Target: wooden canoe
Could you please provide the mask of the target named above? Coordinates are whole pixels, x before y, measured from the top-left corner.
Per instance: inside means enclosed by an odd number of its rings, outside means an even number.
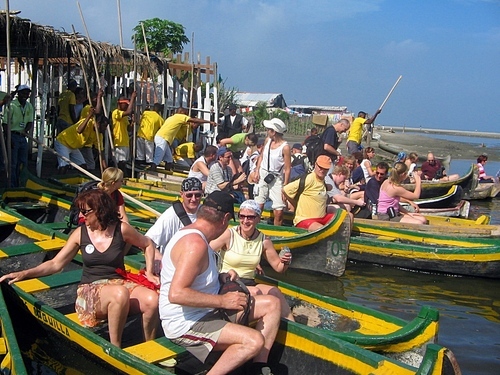
[[[11,319],[10,312],[7,307],[1,288],[0,289],[0,330],[1,328],[0,337],[0,373],[3,374],[27,375],[28,374],[17,339],[15,330]]]
[[[294,251],[294,261],[290,267],[330,274],[334,276],[341,276],[345,270],[351,230],[351,222],[346,210],[337,210],[331,221],[321,228],[313,232],[293,227],[277,227],[264,224],[260,225],[259,229],[271,238],[278,252],[283,246],[287,246]],[[65,220],[71,204],[64,198],[41,191],[37,191],[25,188],[6,189],[2,195],[2,199],[6,205],[17,210],[23,215],[37,222],[60,222]],[[139,229],[144,231],[149,228],[157,217],[141,207],[127,204],[126,208],[130,223]],[[146,203],[162,213],[169,206],[158,207],[157,203],[150,202]],[[232,221],[231,226],[237,223]]]
[[[141,324],[137,316],[129,317],[123,336],[123,350],[111,345],[107,338],[105,325],[91,329],[84,328],[78,322],[74,308],[76,289],[81,276],[81,257],[77,256],[61,273],[30,280],[23,280],[9,287],[4,285],[9,304],[16,307],[19,313],[36,320],[46,329],[58,334],[60,338],[102,361],[112,369],[129,374],[166,374],[172,371],[190,374],[200,374],[207,369],[183,349],[163,337],[144,342],[137,333]],[[332,332],[298,323],[281,320],[279,333],[272,351],[270,359],[274,374],[330,373],[335,374],[364,374],[368,373],[450,375],[459,374],[459,368],[451,351],[436,344],[428,344],[416,367],[368,350],[336,337]],[[38,263],[62,246],[63,236],[55,232],[48,236],[49,228],[19,217],[11,237],[33,237],[36,241],[21,248],[0,243],[3,255],[0,259],[0,272],[6,273],[19,268],[19,263],[28,268]],[[386,314],[377,314],[369,309],[357,307],[358,313],[348,311],[355,305],[342,303],[340,309],[351,315],[350,320],[361,325],[363,319],[366,323],[368,333],[378,329],[370,326],[379,320],[379,324],[388,326],[393,325],[394,339],[415,324],[427,319],[422,316],[410,323],[394,318],[387,318]],[[437,325],[437,314],[430,308],[430,321],[416,331],[416,336],[432,341]],[[288,286],[295,299],[306,296],[311,304],[316,298],[326,310],[332,304],[330,299],[322,300],[321,296],[303,292]],[[344,332],[338,334],[363,341],[363,329],[353,328],[353,333]],[[133,270],[137,270],[136,264],[140,262],[127,255],[126,263]],[[397,351],[402,350],[403,345],[399,348],[385,336],[385,344]],[[365,343],[376,346],[376,340],[370,340],[371,335],[367,334]],[[381,339],[385,334],[378,332],[375,336]],[[173,366],[168,371],[160,364]],[[415,345],[410,340],[409,347]],[[141,257],[142,253],[138,252],[136,256]]]
[[[483,215],[474,221],[460,218],[450,217],[443,217],[425,214],[428,220],[430,225],[420,226],[409,224],[404,228],[428,234],[429,232],[439,234],[448,233],[454,237],[494,237],[500,235],[500,226],[496,225],[487,225],[490,219],[488,215]],[[54,184],[31,175],[26,184],[32,189],[42,192],[48,192],[53,195],[60,196],[73,197],[76,186],[68,183],[60,184]],[[148,190],[136,188],[125,188],[121,188],[130,195],[147,202],[151,202],[152,205],[161,203],[168,204],[178,199],[177,194],[156,190]],[[70,179],[64,181],[74,183],[83,183],[85,180],[80,176],[74,176]],[[261,217],[266,220],[272,218],[272,210],[264,210]],[[291,223],[294,213],[286,211],[284,215],[285,220]],[[399,227],[402,223],[384,222],[376,221],[383,226],[387,225]],[[361,219],[355,218],[354,223],[364,223],[366,219]],[[127,202],[127,213],[131,209]],[[235,210],[238,211],[239,206],[235,204]],[[148,215],[143,212],[142,216]]]
[[[388,143],[381,140],[378,140],[378,146],[381,150],[385,151],[394,155],[398,155],[399,152],[404,152],[408,155],[411,151],[412,150],[409,151],[400,147],[393,146]],[[447,154],[449,155],[441,156],[435,156],[436,159],[440,161],[443,166],[448,169],[450,165],[451,159],[451,155]],[[419,155],[418,161],[423,162],[427,160],[427,155]]]
[[[478,183],[477,187],[470,193],[469,198],[471,200],[478,200],[489,199],[497,197],[500,192],[500,183],[498,182],[490,183]]]
[[[443,208],[419,208],[419,213],[428,216],[428,215],[448,217],[455,217],[468,218],[470,210],[470,202],[466,200],[461,200],[457,205],[449,207]],[[410,205],[405,203],[400,204],[408,211],[415,212],[414,208]]]
[[[462,176],[459,179],[451,181],[422,181],[422,186],[420,198],[430,198],[440,196],[446,194],[452,186],[457,185],[463,189],[464,198],[469,199],[470,194],[477,187],[478,181],[478,170],[476,164],[471,164],[470,169]],[[415,187],[415,184],[401,184],[404,188],[410,191],[414,191]]]

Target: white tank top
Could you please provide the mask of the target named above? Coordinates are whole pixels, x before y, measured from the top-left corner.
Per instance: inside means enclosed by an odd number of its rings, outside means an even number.
[[[209,264],[206,270],[195,278],[191,288],[203,293],[212,294],[218,294],[220,286],[218,278],[219,274],[215,252],[209,245],[205,237],[199,230],[193,229],[186,229],[178,231],[171,239],[166,247],[162,260],[161,283],[159,302],[159,311],[163,329],[166,337],[170,339],[179,337],[186,333],[193,325],[196,322],[213,309],[178,305],[170,302],[168,298],[169,291],[175,270],[170,257],[172,248],[180,239],[186,235],[196,233],[207,243],[207,251],[209,260]]]
[[[268,173],[272,173],[276,175],[283,176],[284,173],[283,168],[284,164],[283,149],[287,142],[285,141],[281,144],[280,144],[278,148],[269,150],[271,142],[272,141],[268,141],[264,147],[262,154],[262,161],[260,165],[260,176],[265,177]],[[268,160],[270,156],[269,169],[268,171]]]
[[[369,159],[364,159],[361,164],[361,168],[362,168],[364,174],[365,182],[366,184],[371,178],[371,177],[368,171],[366,165],[365,167],[365,162],[367,161],[371,163]]]
[[[202,182],[208,181],[207,180],[207,178],[209,178],[202,173],[203,172],[197,171],[193,171],[191,166],[191,169],[189,170],[188,177],[193,177],[197,178]],[[207,164],[206,163],[204,156],[200,156],[193,164],[193,166],[197,163],[199,162]],[[207,168],[211,168],[209,167],[211,166],[207,165]]]

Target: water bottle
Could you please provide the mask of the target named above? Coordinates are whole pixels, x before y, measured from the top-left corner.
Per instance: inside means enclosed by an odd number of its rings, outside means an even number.
[[[286,254],[291,252],[290,248],[286,246],[284,246],[279,253],[280,260],[285,254]],[[290,261],[288,264],[289,264],[292,262]]]
[[[375,219],[377,218],[377,204],[372,202],[371,207],[372,218]]]

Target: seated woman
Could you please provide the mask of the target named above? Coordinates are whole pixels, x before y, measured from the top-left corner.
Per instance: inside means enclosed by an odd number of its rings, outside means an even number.
[[[231,269],[235,270],[253,295],[266,294],[274,295],[280,299],[281,303],[281,316],[290,320],[294,320],[289,306],[280,290],[278,288],[262,284],[256,284],[254,278],[256,268],[258,268],[262,255],[275,271],[281,273],[285,272],[292,259],[291,253],[286,254],[280,258],[273,245],[270,239],[265,236],[256,227],[260,220],[261,210],[259,204],[253,200],[246,200],[240,205],[239,216],[240,223],[238,226],[229,228],[218,238],[212,241],[210,245],[214,250],[219,252],[222,264],[220,272],[227,272]]]
[[[121,169],[113,167],[109,167],[103,171],[102,177],[102,181],[97,185],[99,189],[103,190],[112,198],[116,205],[118,209],[119,214],[122,221],[129,222],[125,209],[125,205],[123,196],[119,190],[122,185],[124,177],[123,171]]]
[[[399,162],[394,165],[389,177],[381,184],[377,210],[378,219],[382,220],[397,221],[404,223],[427,224],[427,219],[422,215],[418,213],[410,213],[399,205],[401,198],[411,201],[420,197],[422,180],[418,174],[414,174],[415,184],[415,189],[412,193],[400,185],[407,177],[407,172],[408,168],[406,164]]]
[[[479,183],[482,183],[495,182],[495,178],[486,174],[484,166],[488,160],[488,156],[484,154],[481,154],[477,159],[477,166],[479,170]]]
[[[115,204],[108,194],[99,189],[93,189],[79,195],[76,199],[76,203],[80,209],[80,215],[85,219],[85,224],[76,228],[69,237],[66,243],[53,259],[44,262],[36,267],[7,274],[0,278],[0,282],[10,278],[9,284],[22,280],[54,274],[60,271],[81,251],[83,262],[83,270],[81,282],[78,287],[75,308],[81,324],[90,327],[96,326],[104,319],[108,319],[110,343],[120,347],[124,327],[129,314],[142,314],[142,325],[145,340],[154,339],[159,322],[158,307],[158,293],[132,281],[125,280],[115,269],[124,270],[125,245],[130,244],[145,250],[146,268],[145,277],[155,285],[159,285],[159,278],[153,275],[153,269],[155,248],[152,241],[139,233],[127,223],[121,221]]]

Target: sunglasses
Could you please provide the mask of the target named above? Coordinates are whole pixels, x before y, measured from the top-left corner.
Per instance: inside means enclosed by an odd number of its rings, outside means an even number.
[[[80,213],[85,217],[94,210],[92,209],[80,209]]]
[[[194,196],[196,198],[201,198],[203,194],[201,193],[184,193],[185,197],[189,199],[193,197]]]
[[[387,173],[384,172],[384,173],[379,172],[374,172],[377,173],[375,174],[379,176],[383,176]]]
[[[248,215],[238,214],[239,219],[241,220],[246,219],[250,220],[254,220],[258,217],[255,215]]]

